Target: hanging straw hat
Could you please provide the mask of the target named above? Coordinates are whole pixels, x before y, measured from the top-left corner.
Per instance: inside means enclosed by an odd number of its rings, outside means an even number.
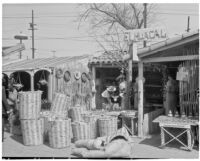
[[[81,75],[81,78],[82,82],[86,82],[88,78],[86,73],[84,71]]]
[[[66,82],[68,82],[71,78],[71,73],[69,71],[65,71],[64,76],[65,83]]]
[[[107,91],[111,92],[115,92],[116,91],[116,87],[112,86],[108,86],[110,87],[107,87]]]
[[[63,70],[60,68],[56,70],[56,77],[59,79],[63,77]]]
[[[82,74],[78,71],[77,70],[74,74],[75,79],[78,80],[80,79],[81,75]]]

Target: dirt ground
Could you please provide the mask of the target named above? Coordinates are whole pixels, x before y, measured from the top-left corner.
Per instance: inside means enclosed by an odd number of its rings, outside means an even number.
[[[133,158],[177,158],[181,159],[183,158],[198,159],[199,157],[199,151],[196,146],[192,151],[187,151],[183,149],[180,149],[180,147],[179,143],[175,142],[171,144],[163,149],[159,148],[160,142],[160,136],[158,135],[154,135],[148,139],[132,138],[133,152]],[[71,149],[70,148],[58,149],[54,149],[48,146],[48,142],[42,145],[36,146],[25,146],[23,145],[22,136],[11,135],[11,134],[6,132],[5,135],[5,139],[2,146],[2,157],[37,157],[35,158],[42,157],[49,157],[56,158],[58,157],[75,158],[74,156],[70,155],[71,151]],[[73,143],[72,145],[72,149],[74,147]]]

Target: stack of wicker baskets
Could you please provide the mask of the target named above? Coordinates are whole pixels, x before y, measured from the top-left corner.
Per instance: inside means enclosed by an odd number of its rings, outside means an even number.
[[[19,103],[20,101],[19,108],[19,112],[21,127],[22,132],[23,140],[24,145],[39,145],[43,143],[43,138],[44,124],[44,120],[40,118],[41,102],[41,96],[42,92],[40,91],[35,91],[33,92],[20,92],[19,95]]]
[[[48,117],[48,122],[47,122],[49,127],[48,132],[49,139],[49,143],[52,148],[63,148],[67,147],[71,145],[72,132],[71,125],[71,119],[68,119],[68,115],[69,99],[70,98],[65,95],[60,93],[56,93],[53,101],[50,113]]]

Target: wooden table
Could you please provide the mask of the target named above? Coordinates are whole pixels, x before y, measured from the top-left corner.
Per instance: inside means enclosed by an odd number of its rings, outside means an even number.
[[[198,126],[199,124],[199,123],[198,119],[181,118],[177,117],[162,116],[158,116],[153,122],[158,123],[161,129],[161,147],[163,147],[168,144],[174,140],[175,140],[183,145],[187,149],[191,151],[193,147],[194,143],[194,138],[191,130],[191,126]],[[169,132],[168,128],[174,128],[179,130],[177,131],[182,131],[177,135],[175,135],[170,132]],[[187,135],[187,145],[182,142],[179,138],[181,136],[186,133]],[[170,140],[166,142],[165,139],[165,134],[168,134],[171,138]]]

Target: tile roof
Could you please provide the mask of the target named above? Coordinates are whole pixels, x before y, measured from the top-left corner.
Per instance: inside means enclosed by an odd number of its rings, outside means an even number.
[[[110,52],[105,52],[99,56],[93,56],[89,61],[90,64],[97,64],[99,63],[108,64],[116,62],[121,62],[123,61],[123,57],[126,53],[127,52],[122,53],[124,52],[114,51],[108,51]]]

